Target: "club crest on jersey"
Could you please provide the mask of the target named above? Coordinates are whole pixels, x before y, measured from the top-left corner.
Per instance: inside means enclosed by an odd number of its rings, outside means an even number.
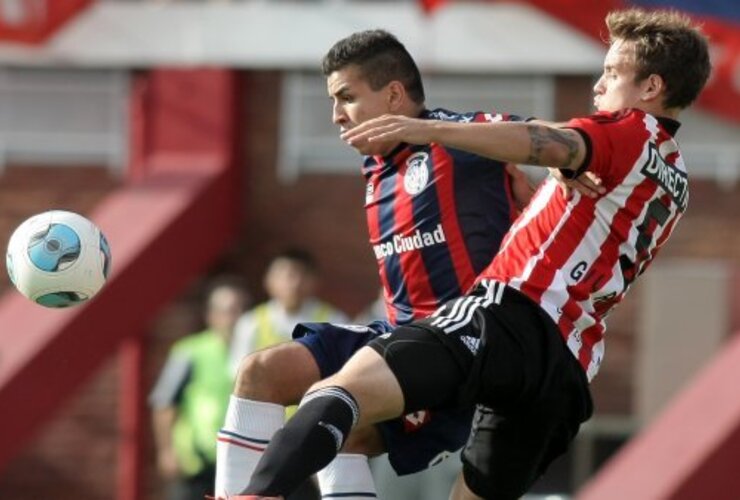
[[[429,155],[425,152],[417,152],[409,157],[406,161],[406,167],[404,175],[404,189],[409,195],[413,196],[421,192],[426,186],[429,181],[429,168],[428,163]]]

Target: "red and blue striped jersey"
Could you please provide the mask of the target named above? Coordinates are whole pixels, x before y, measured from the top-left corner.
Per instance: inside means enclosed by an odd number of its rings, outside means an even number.
[[[365,204],[370,240],[378,265],[389,321],[394,324],[404,324],[432,313],[446,301],[462,295],[473,285],[476,277],[494,257],[502,239],[516,215],[511,192],[510,179],[503,163],[433,143],[428,145],[398,145],[388,156],[367,156],[363,170],[366,181]],[[462,114],[438,109],[421,113],[421,118],[466,122],[510,120],[509,116],[494,113],[474,112]]]

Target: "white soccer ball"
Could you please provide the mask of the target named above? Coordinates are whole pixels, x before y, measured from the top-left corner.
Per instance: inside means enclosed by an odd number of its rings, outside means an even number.
[[[109,274],[111,263],[110,249],[105,237],[98,227],[85,217],[69,211],[53,210],[30,217],[16,229],[9,240],[6,257],[6,267],[12,283],[26,297],[45,307],[61,308],[80,304],[94,296],[103,286]]]

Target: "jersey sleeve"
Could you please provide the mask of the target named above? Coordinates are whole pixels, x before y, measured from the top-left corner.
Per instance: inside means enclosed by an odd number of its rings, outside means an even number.
[[[601,113],[581,118],[571,119],[565,126],[576,130],[584,137],[588,150],[585,162],[581,170],[593,172],[605,180],[611,178],[620,178],[631,168],[630,164],[618,160],[628,153],[627,149],[634,145],[641,146],[646,137],[638,140],[640,135],[645,135],[645,127],[638,125],[637,120],[641,119],[637,112],[633,110],[611,113]]]

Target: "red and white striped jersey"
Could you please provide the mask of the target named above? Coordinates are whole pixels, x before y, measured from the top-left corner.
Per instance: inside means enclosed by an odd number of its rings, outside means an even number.
[[[670,119],[658,119],[639,110],[629,110],[616,113],[600,113],[590,117],[572,120],[567,126],[583,131],[589,150],[586,161],[589,170],[600,176],[607,192],[595,199],[575,194],[567,200],[553,178],[542,185],[526,209],[508,232],[495,259],[481,275],[481,279],[495,279],[521,291],[540,305],[557,323],[569,347],[581,364],[590,381],[597,372],[604,354],[604,319],[612,308],[621,301],[634,279],[644,271],[670,235],[688,203],[687,172],[673,135],[680,124]]]

